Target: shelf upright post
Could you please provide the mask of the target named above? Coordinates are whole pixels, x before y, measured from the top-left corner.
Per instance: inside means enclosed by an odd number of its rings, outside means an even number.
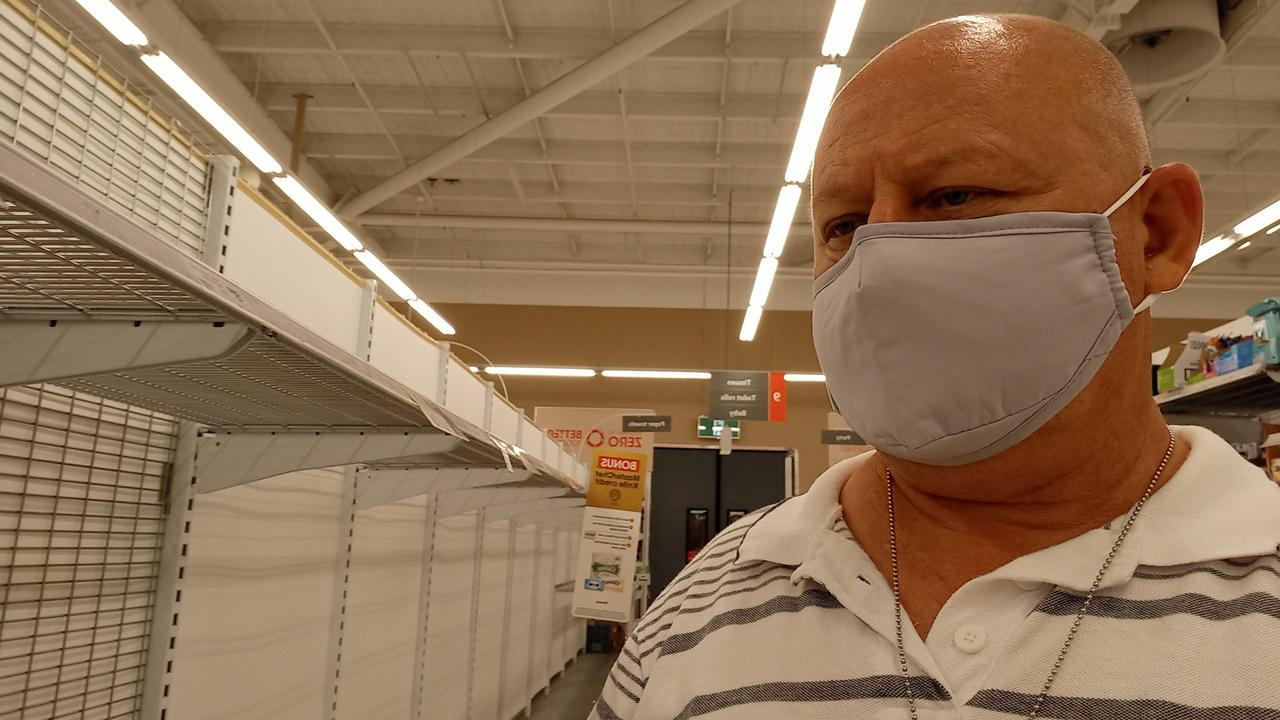
[[[231,155],[217,155],[209,158],[209,192],[202,258],[205,264],[216,269],[220,273],[224,272],[230,234],[230,230],[239,166],[238,158]]]

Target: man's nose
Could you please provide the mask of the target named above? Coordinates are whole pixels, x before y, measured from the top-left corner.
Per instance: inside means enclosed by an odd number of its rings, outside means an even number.
[[[900,186],[889,184],[881,184],[876,187],[868,217],[868,223],[902,222],[920,220],[917,216],[918,212],[910,192]]]

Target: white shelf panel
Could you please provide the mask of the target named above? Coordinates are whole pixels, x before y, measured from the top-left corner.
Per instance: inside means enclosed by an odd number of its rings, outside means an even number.
[[[226,252],[222,264],[227,278],[340,348],[358,354],[357,340],[361,317],[363,288],[355,279],[299,239],[267,209],[255,195],[238,188],[235,209],[230,218]]]
[[[456,358],[452,357],[448,361],[446,385],[445,407],[470,422],[481,427],[485,427],[485,407],[488,393],[488,389],[485,383]]]
[[[377,304],[374,309],[374,330],[372,338],[370,364],[421,395],[433,399],[438,398],[437,391],[441,349],[412,329],[381,304]]]

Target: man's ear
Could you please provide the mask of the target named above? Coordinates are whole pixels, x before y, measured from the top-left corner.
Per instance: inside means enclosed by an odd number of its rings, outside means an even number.
[[[1144,250],[1144,295],[1166,292],[1177,288],[1186,277],[1191,268],[1203,235],[1203,197],[1197,174],[1188,166],[1181,163],[1171,163],[1155,169],[1144,186],[1146,202],[1142,220],[1147,232],[1147,240]]]

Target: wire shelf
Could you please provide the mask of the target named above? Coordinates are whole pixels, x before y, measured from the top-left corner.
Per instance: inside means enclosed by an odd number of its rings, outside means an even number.
[[[236,323],[252,329],[252,340],[231,356],[160,367],[151,367],[57,379],[61,385],[219,428],[450,428],[448,413],[234,285],[224,277],[13,150],[0,147],[0,319],[52,319],[160,321],[182,320]]]

